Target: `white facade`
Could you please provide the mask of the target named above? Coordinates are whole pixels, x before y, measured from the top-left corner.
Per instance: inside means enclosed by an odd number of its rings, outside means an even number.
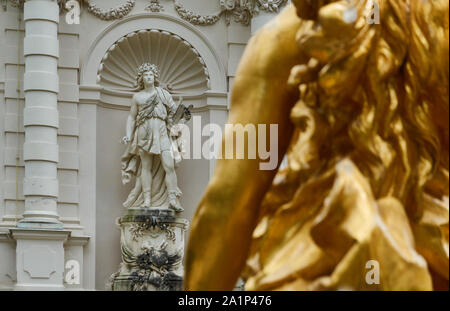
[[[202,117],[203,126],[209,123],[224,125],[227,119],[229,93],[240,57],[251,35],[274,15],[273,10],[287,1],[272,1],[274,7],[263,7],[264,0],[247,1],[251,5],[261,8],[259,14],[253,12],[249,15],[237,5],[245,1],[203,0],[82,0],[79,24],[67,24],[76,20],[76,11],[59,10],[58,6],[72,1],[26,0],[23,9],[19,0],[8,0],[0,10],[0,168],[0,289],[72,289],[103,290],[111,274],[117,271],[120,260],[120,232],[114,222],[125,213],[122,203],[132,187],[121,185],[120,158],[124,148],[119,141],[123,137],[131,98],[130,79],[126,74],[150,52],[164,69],[175,99],[182,96],[186,105],[193,104],[193,115]],[[186,211],[180,216],[190,220],[213,171],[215,161],[201,160],[183,160],[177,174],[183,195],[181,202]],[[223,12],[208,19],[196,18],[196,14],[205,16]],[[101,10],[94,10],[93,3]],[[123,10],[112,10],[121,6]]]

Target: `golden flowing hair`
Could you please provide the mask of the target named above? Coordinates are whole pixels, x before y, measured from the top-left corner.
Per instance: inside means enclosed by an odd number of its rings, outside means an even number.
[[[346,227],[350,231],[347,243],[337,228],[344,222],[339,214],[358,214],[349,206],[325,212],[322,206],[329,200],[336,184],[337,164],[348,158],[357,168],[370,186],[369,194],[381,205],[402,207],[411,223],[406,230],[412,230],[415,239],[412,243],[420,254],[426,259],[436,288],[448,287],[448,177],[449,147],[448,125],[449,121],[448,60],[449,41],[448,22],[449,3],[445,0],[432,1],[410,0],[320,1],[294,0],[298,14],[303,20],[297,35],[297,42],[306,60],[292,69],[289,83],[299,89],[301,96],[291,112],[291,119],[296,127],[288,153],[289,165],[285,170],[279,172],[271,189],[264,198],[245,276],[250,280],[247,284],[248,289],[302,289],[339,288],[339,281],[315,281],[340,266],[354,243],[357,227]],[[294,251],[295,247],[288,248],[287,236],[292,238],[299,228],[307,227],[311,235],[310,243],[335,256],[331,263],[323,258],[311,260],[309,270],[292,269],[290,276],[280,276],[280,270],[272,268],[277,264],[282,265],[281,253]],[[399,280],[398,285],[384,288],[428,288],[403,283]],[[319,218],[328,218],[334,227],[321,226]],[[350,195],[344,194],[338,204],[349,205]],[[308,213],[315,215],[309,228],[305,208],[309,208]],[[439,209],[438,216],[430,217],[433,209]],[[346,284],[354,290],[364,285]],[[299,243],[308,243],[305,232]],[[379,14],[379,24],[370,23],[377,20],[373,14]],[[297,277],[302,283],[293,282]],[[372,240],[369,245],[380,242]],[[424,275],[423,268],[418,274]]]
[[[318,16],[315,20],[304,25],[298,34],[298,45],[310,58],[309,63],[295,67],[290,82],[300,85],[301,99],[292,112],[292,119],[298,127],[315,114],[323,126],[315,128],[328,134],[322,136],[321,141],[311,140],[307,142],[317,145],[322,161],[329,164],[331,159],[350,156],[364,175],[369,178],[375,197],[394,196],[406,204],[410,216],[419,218],[417,203],[425,186],[440,168],[448,169],[448,1],[415,1],[409,0],[355,1],[322,1],[325,5],[313,0],[317,10],[305,10],[307,1],[295,1],[305,16]],[[380,25],[368,24],[369,13],[374,12],[375,5],[379,5]],[[357,16],[352,23],[345,22],[345,12],[357,9]],[[299,155],[291,152],[293,162]]]
[[[243,275],[248,290],[417,290],[448,289],[449,281],[449,48],[449,0],[341,0],[292,0],[295,6],[289,6],[250,41],[240,63],[234,84],[228,124],[277,124],[279,129],[278,150],[281,157],[287,150],[288,166],[276,172],[258,170],[258,160],[218,160],[215,172],[200,203],[193,221],[187,253],[185,285],[188,290],[231,290],[239,275]]]

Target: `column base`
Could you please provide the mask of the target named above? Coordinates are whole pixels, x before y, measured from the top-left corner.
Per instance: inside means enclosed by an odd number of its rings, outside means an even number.
[[[28,211],[26,210],[23,215],[23,217],[17,224],[17,228],[26,229],[33,229],[56,230],[63,230],[63,224],[59,221],[59,217],[56,212],[34,211]]]
[[[17,223],[17,228],[22,229],[29,229],[48,230],[63,230],[63,224],[58,222],[59,223],[51,223],[33,222],[22,220]]]
[[[13,290],[51,290],[53,291],[64,290],[63,278],[64,268],[64,249],[63,245],[70,234],[70,231],[56,230],[30,229],[15,228],[10,230],[11,236],[17,241],[16,250],[16,260],[17,282]]]

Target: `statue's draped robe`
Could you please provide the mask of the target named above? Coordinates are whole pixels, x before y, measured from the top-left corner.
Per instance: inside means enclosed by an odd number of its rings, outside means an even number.
[[[179,104],[174,102],[170,94],[161,88],[156,87],[156,93],[146,103],[138,104],[138,114],[136,118],[130,141],[121,159],[122,167],[122,180],[124,184],[129,182],[132,176],[140,177],[141,173],[141,163],[139,152],[143,151],[154,155],[152,163],[152,182],[151,189],[152,207],[164,208],[168,208],[168,191],[165,182],[165,172],[161,160],[160,154],[164,151],[177,152],[177,144],[170,135],[170,130],[171,120],[178,107]],[[136,178],[136,184],[123,206],[128,208],[133,207],[140,207],[144,201],[140,178]],[[181,194],[181,190],[177,189],[177,194]]]

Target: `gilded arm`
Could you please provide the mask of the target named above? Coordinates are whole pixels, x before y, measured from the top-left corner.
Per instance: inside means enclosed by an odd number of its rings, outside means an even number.
[[[215,172],[198,207],[193,222],[187,252],[185,287],[189,290],[232,290],[245,264],[253,231],[255,226],[260,204],[274,177],[276,171],[259,171],[260,160],[223,160],[218,160]],[[297,91],[288,88],[287,81],[292,67],[302,61],[295,42],[295,37],[300,21],[293,6],[289,6],[277,18],[251,39],[239,67],[232,94],[230,114],[228,124],[278,124],[279,136],[278,143],[279,161],[285,153],[292,135],[293,127],[289,119],[290,110],[298,97]],[[225,137],[229,137],[234,132],[225,132]]]

